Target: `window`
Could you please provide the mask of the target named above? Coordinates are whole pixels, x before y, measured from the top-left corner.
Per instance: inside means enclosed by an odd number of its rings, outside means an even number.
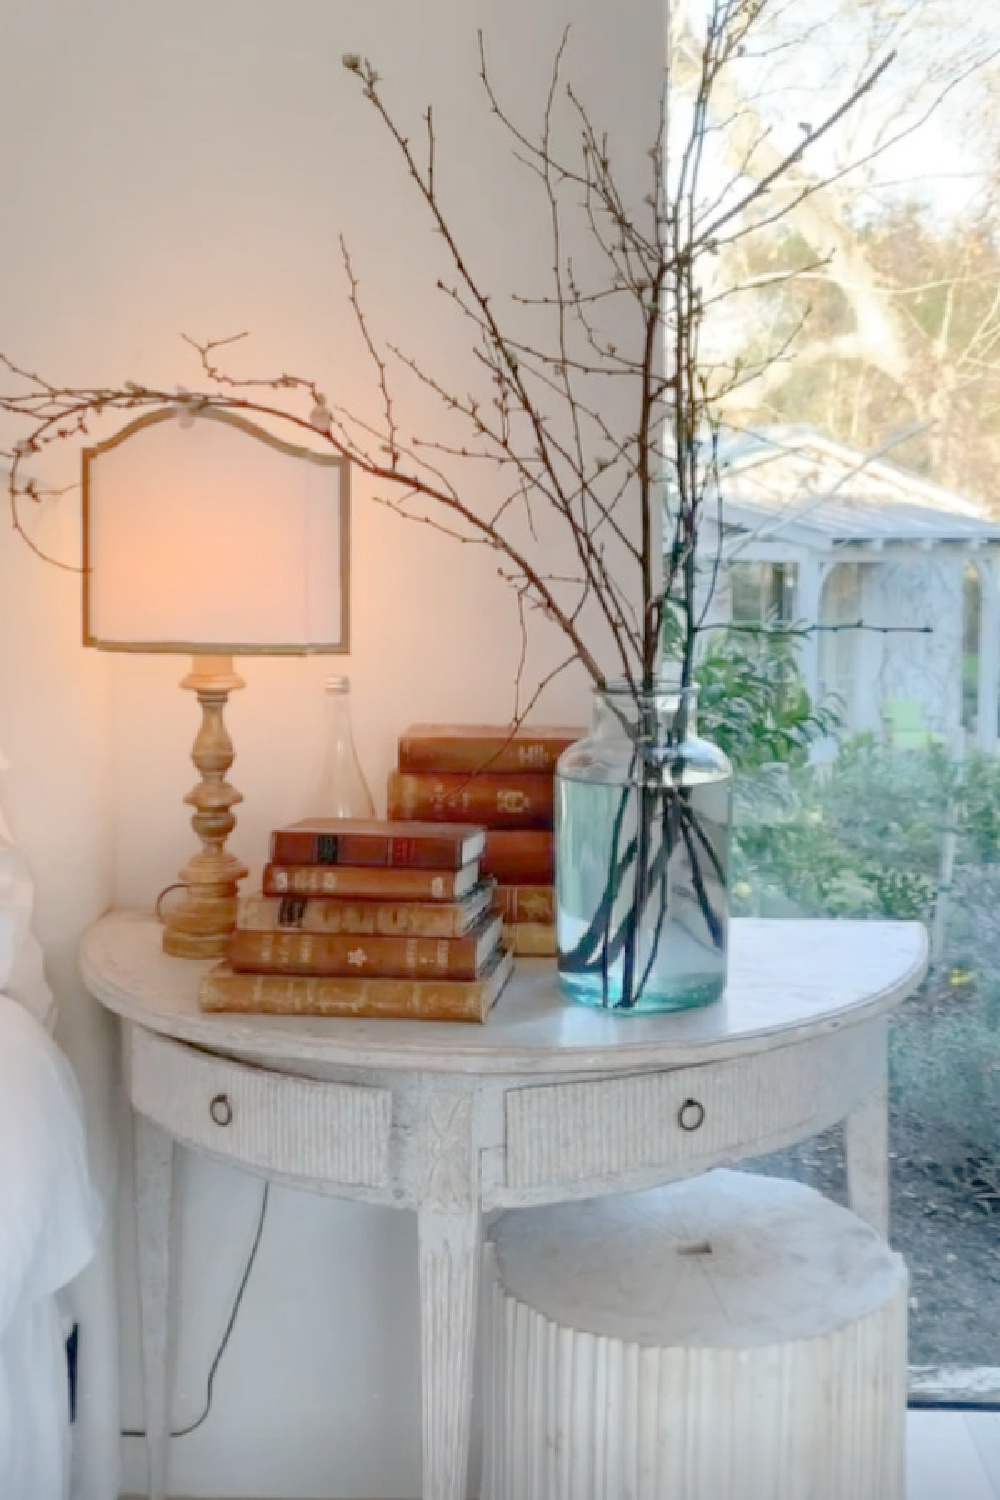
[[[732,622],[741,625],[789,623],[794,619],[797,570],[796,564],[784,563],[774,564],[757,562],[733,563],[730,569],[732,602],[731,611]]]
[[[981,588],[978,568],[970,562],[963,572],[963,625],[961,677],[962,687],[961,721],[963,729],[970,733],[975,733],[978,720],[978,697],[981,614]]]
[[[858,727],[856,721],[859,690],[859,639],[857,630],[842,627],[856,624],[861,618],[861,581],[859,564],[845,563],[835,566],[824,581],[820,607],[819,676],[820,698],[834,694],[841,700],[845,728],[852,731]]]

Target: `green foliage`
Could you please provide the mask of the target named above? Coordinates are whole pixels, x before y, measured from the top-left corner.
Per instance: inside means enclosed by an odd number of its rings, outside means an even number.
[[[771,624],[755,629],[728,627],[712,631],[708,647],[697,662],[694,675],[698,690],[699,730],[726,752],[738,773],[751,772],[773,763],[796,767],[805,764],[810,743],[831,733],[839,724],[839,707],[834,700],[815,706],[807,693],[798,664],[798,647],[805,633],[805,627],[781,627]]]
[[[940,746],[904,753],[887,750],[867,734],[843,743],[837,761],[820,776],[810,767],[793,773],[794,811],[780,822],[769,826],[736,827],[734,837],[734,911],[766,913],[778,909],[810,916],[883,917],[929,920],[936,900],[944,832],[959,815],[959,775]]]
[[[968,855],[982,863],[993,863],[1000,860],[1000,760],[977,751],[966,763],[962,786],[961,830]]]
[[[715,631],[696,668],[699,730],[728,753],[737,775],[731,899],[735,914],[877,917],[930,920],[938,894],[944,836],[951,829],[957,834],[957,864],[976,867],[1000,862],[1000,759],[975,751],[962,763],[953,762],[941,743],[906,752],[888,748],[869,733],[842,741],[835,762],[821,772],[806,763],[810,744],[838,728],[837,703],[814,704],[805,689],[796,659],[803,628],[772,625],[756,630],[728,627]]]
[[[839,839],[881,868],[903,870],[937,879],[943,833],[955,816],[953,809],[959,783],[958,771],[943,746],[934,743],[921,750],[894,751],[880,744],[871,734],[856,736],[844,743],[821,792],[824,815]]]

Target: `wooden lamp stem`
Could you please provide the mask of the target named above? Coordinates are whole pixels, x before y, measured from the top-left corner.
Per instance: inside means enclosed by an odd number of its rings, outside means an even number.
[[[246,685],[233,670],[232,656],[194,656],[191,671],[180,684],[196,693],[202,708],[202,722],[192,750],[192,759],[202,779],[183,799],[195,808],[191,823],[203,846],[185,865],[179,876],[187,889],[184,899],[164,913],[163,950],[177,956],[199,958],[224,956],[236,922],[237,882],[248,874],[247,867],[223,847],[236,822],[232,809],[243,797],[224,779],[234,759],[234,748],[222,718],[229,693]]]

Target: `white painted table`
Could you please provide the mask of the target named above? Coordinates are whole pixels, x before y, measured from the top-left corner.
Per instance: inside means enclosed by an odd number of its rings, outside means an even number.
[[[724,998],[712,1007],[671,1015],[623,1018],[564,1002],[550,960],[519,960],[515,975],[487,1025],[202,1014],[196,1007],[196,984],[207,963],[163,955],[158,924],[142,914],[112,913],[88,931],[81,947],[81,975],[95,998],[123,1018],[126,1079],[137,1118],[136,1160],[139,1266],[150,1500],[163,1497],[167,1448],[168,1255],[173,1142],[180,1142],[294,1186],[417,1211],[421,1329],[423,1500],[465,1500],[483,1211],[636,1190],[781,1148],[845,1119],[850,1205],[885,1234],[888,1220],[886,1017],[918,985],[926,966],[925,930],[916,922],[733,921],[730,981]]]

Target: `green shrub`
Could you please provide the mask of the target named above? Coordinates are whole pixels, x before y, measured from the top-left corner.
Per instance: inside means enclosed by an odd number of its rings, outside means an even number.
[[[839,724],[839,704],[833,699],[822,705],[814,705],[806,691],[797,661],[797,649],[803,629],[768,626],[759,630],[721,629],[712,633],[709,645],[694,670],[698,691],[698,719],[700,731],[724,749],[738,772],[750,772],[774,761],[791,766],[804,765],[810,744],[832,732]]]

